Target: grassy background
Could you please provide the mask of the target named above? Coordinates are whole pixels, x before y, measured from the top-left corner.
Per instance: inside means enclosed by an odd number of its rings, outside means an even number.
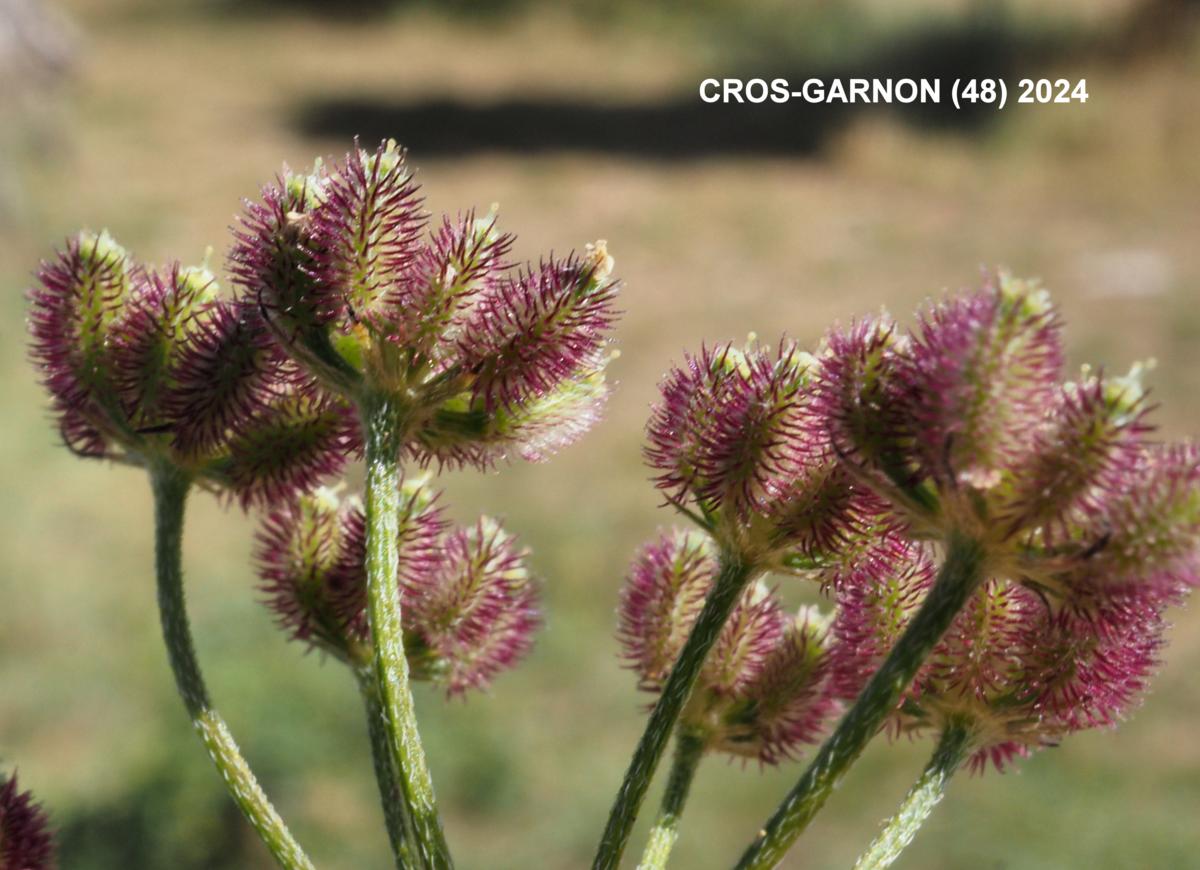
[[[422,689],[417,702],[450,837],[463,868],[584,867],[642,722],[642,699],[614,657],[614,608],[622,571],[635,545],[673,518],[660,508],[639,457],[642,426],[658,375],[687,348],[748,333],[815,340],[830,322],[885,305],[903,316],[926,295],[973,282],[982,264],[1043,277],[1064,309],[1070,357],[1116,370],[1152,355],[1163,433],[1178,438],[1200,430],[1200,45],[1173,5],[1161,2],[1148,21],[1122,2],[1064,4],[1052,19],[1023,2],[1007,5],[1006,27],[1029,42],[1069,34],[1072,47],[1019,74],[1087,76],[1092,99],[1085,105],[1012,108],[983,127],[911,126],[901,114],[857,114],[809,154],[640,159],[584,150],[534,155],[486,149],[456,157],[414,153],[434,209],[500,204],[523,256],[606,237],[627,285],[611,413],[592,435],[550,464],[449,477],[449,500],[461,520],[483,511],[500,516],[531,545],[544,584],[549,623],[531,659],[486,696],[450,704]],[[78,226],[108,227],[142,258],[199,260],[208,244],[223,252],[237,203],[286,161],[345,151],[348,138],[297,133],[296,107],[345,93],[398,102],[447,97],[471,105],[517,97],[597,106],[689,99],[700,77],[754,66],[755,57],[814,62],[869,52],[1001,7],[957,2],[821,4],[665,4],[652,14],[631,3],[590,2],[570,18],[550,4],[505,4],[501,15],[437,17],[428,4],[323,17],[264,4],[69,0],[77,48],[71,70],[56,84],[12,78],[2,101],[0,381],[5,396],[0,446],[0,755],[52,807],[66,868],[269,867],[268,858],[230,806],[189,731],[159,647],[150,568],[150,515],[146,483],[133,471],[77,461],[57,445],[24,354],[22,291],[38,258]],[[1146,703],[1119,732],[1083,734],[1001,776],[962,777],[904,859],[907,868],[1185,868],[1200,863],[1199,615],[1179,612],[1167,661]],[[214,696],[294,830],[323,868],[386,867],[386,850],[356,695],[347,674],[283,641],[256,600],[248,559],[252,522],[200,495],[193,501],[185,553],[195,630]],[[854,770],[786,866],[847,867],[913,778],[930,746],[879,741]],[[678,867],[727,866],[800,770],[761,771],[711,759],[700,773],[678,851]],[[422,131],[391,131],[403,143]]]

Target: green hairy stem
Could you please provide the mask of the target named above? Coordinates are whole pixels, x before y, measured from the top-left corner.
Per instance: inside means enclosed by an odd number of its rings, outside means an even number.
[[[165,644],[177,687],[193,724],[237,805],[254,827],[280,866],[292,870],[310,870],[313,866],[265,794],[239,749],[224,720],[213,707],[197,661],[185,605],[181,552],[185,505],[191,482],[187,475],[173,466],[164,465],[151,470],[155,507],[155,549],[158,601]]]
[[[700,673],[705,660],[747,584],[759,573],[757,568],[723,551],[716,582],[664,686],[634,753],[612,808],[593,863],[593,870],[612,870],[618,866],[639,810],[672,731]]]
[[[948,542],[946,557],[935,583],[914,618],[833,733],[820,748],[801,778],[736,865],[741,870],[758,870],[776,866],[823,805],[838,782],[882,726],[926,659],[983,578],[984,551],[977,541],[955,534]]]
[[[658,817],[651,832],[647,847],[638,866],[638,870],[663,870],[667,865],[671,850],[678,836],[678,825],[696,772],[704,753],[704,739],[701,735],[679,733],[676,738],[675,755],[666,790],[664,794]]]
[[[929,762],[904,799],[895,815],[886,823],[880,834],[856,862],[854,870],[883,870],[891,865],[911,842],[920,827],[943,797],[948,781],[963,762],[971,750],[971,734],[967,723],[954,722],[944,730]]]
[[[382,705],[384,723],[401,790],[413,828],[416,850],[423,866],[437,870],[453,867],[438,813],[434,791],[418,731],[403,638],[398,577],[398,544],[400,457],[406,425],[403,408],[391,397],[370,393],[364,396],[361,405],[366,443],[365,509],[367,541],[366,563],[369,623],[373,649],[371,668]]]
[[[415,840],[411,820],[408,816],[398,773],[392,753],[385,712],[372,669],[368,666],[355,670],[366,713],[373,763],[388,834],[398,870],[417,867],[410,847]]]

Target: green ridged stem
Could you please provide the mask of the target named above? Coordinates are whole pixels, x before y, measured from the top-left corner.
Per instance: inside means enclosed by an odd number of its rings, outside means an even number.
[[[223,719],[213,707],[197,661],[186,610],[181,555],[185,505],[191,482],[186,474],[173,466],[163,465],[151,470],[155,507],[155,550],[158,602],[164,639],[177,687],[192,722],[234,800],[280,865],[288,870],[312,870],[313,866],[263,791]]]
[[[439,817],[432,783],[418,731],[403,636],[398,578],[398,544],[400,457],[407,424],[405,407],[392,396],[367,391],[360,400],[366,444],[366,482],[365,487],[367,608],[373,651],[371,670],[381,698],[387,735],[415,840],[415,849],[423,866],[435,870],[453,867]]]
[[[947,783],[971,751],[971,731],[965,722],[953,722],[946,727],[929,762],[902,802],[897,812],[885,825],[880,834],[856,862],[854,870],[886,870],[912,841],[920,827],[943,797]]]
[[[676,738],[675,753],[669,778],[658,815],[637,870],[663,870],[667,865],[672,848],[678,837],[678,825],[694,778],[705,749],[704,738],[700,735],[680,732]]]
[[[398,870],[407,870],[418,866],[411,852],[411,845],[415,839],[391,749],[386,715],[374,676],[374,671],[369,667],[361,667],[355,671],[366,714],[374,768],[388,834]]]
[[[818,752],[798,782],[736,864],[738,870],[763,870],[777,865],[824,804],[834,787],[886,721],[919,669],[983,579],[984,551],[977,541],[955,534],[948,539],[946,558],[934,584],[914,618],[852,706]]]
[[[634,753],[612,808],[593,863],[593,870],[614,870],[619,863],[641,805],[672,731],[700,673],[705,660],[747,584],[761,572],[736,556],[722,552],[716,582],[664,686]]]

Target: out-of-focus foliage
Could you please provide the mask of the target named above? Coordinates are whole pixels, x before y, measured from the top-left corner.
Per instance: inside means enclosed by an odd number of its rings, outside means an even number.
[[[27,193],[19,170],[20,160],[52,146],[52,139],[60,130],[56,102],[64,80],[70,76],[75,63],[78,40],[71,20],[53,5],[36,0],[0,0],[0,80],[4,83],[0,90],[0,227],[10,223],[27,207]]]

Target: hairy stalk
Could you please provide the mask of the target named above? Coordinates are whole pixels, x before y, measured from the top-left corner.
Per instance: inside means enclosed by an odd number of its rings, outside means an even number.
[[[658,817],[651,832],[648,843],[638,866],[639,870],[663,870],[666,866],[673,846],[678,836],[678,826],[694,777],[704,753],[704,738],[700,735],[680,732],[676,737],[675,754],[666,790],[663,797]]]
[[[775,867],[821,808],[838,781],[880,729],[925,660],[983,578],[984,551],[977,541],[955,534],[948,542],[946,557],[935,583],[916,615],[834,732],[821,747],[801,778],[736,865],[741,870]]]
[[[705,659],[749,581],[759,573],[757,567],[723,551],[717,580],[667,680],[634,753],[612,808],[593,863],[593,870],[613,870],[619,863],[641,805],[671,733],[699,675]]]
[[[386,729],[403,796],[412,823],[416,849],[423,865],[436,870],[453,867],[438,813],[435,796],[418,731],[403,638],[398,577],[398,528],[400,457],[406,424],[404,409],[391,397],[367,392],[361,406],[366,443],[365,509],[367,532],[366,560],[369,622],[374,652],[371,666],[382,704]]]
[[[224,720],[213,707],[197,661],[186,611],[183,583],[181,551],[185,505],[191,482],[186,473],[166,464],[152,468],[151,475],[155,505],[155,549],[158,601],[165,644],[177,687],[190,717],[233,798],[280,865],[289,870],[310,870],[313,866],[263,791],[239,749]]]
[[[417,867],[410,847],[415,839],[392,752],[386,721],[386,715],[372,669],[368,666],[356,669],[356,674],[366,713],[373,763],[387,830],[398,870],[406,870]]]
[[[902,802],[897,812],[885,825],[880,834],[856,862],[854,870],[883,870],[891,865],[911,842],[920,827],[943,797],[946,785],[970,751],[970,728],[966,722],[954,722],[944,730],[929,762]]]

